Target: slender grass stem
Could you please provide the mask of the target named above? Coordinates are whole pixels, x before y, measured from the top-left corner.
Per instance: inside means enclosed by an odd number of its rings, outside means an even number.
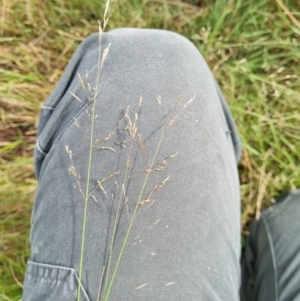
[[[155,161],[162,142],[164,136],[164,132],[163,132],[159,141],[152,161],[150,167],[150,172],[147,173],[140,192],[133,214],[131,218],[130,223],[125,236],[119,255],[117,261],[112,277],[111,281],[110,281],[107,293],[106,293],[104,301],[107,301],[109,297],[116,275],[127,243],[130,232],[134,222],[138,207],[143,195],[145,188],[147,184],[150,173]]]
[[[99,81],[102,68],[108,52],[109,50],[109,46],[105,50],[101,61],[101,44],[103,35],[103,31],[99,22],[99,42],[98,63],[96,81],[95,93],[93,99],[92,109],[91,128],[90,140],[89,151],[89,157],[88,164],[87,179],[85,196],[85,200],[83,222],[82,234],[81,249],[80,255],[79,278],[79,285],[77,295],[77,301],[81,301],[81,295],[83,264],[84,256],[85,238],[87,219],[88,203],[89,197],[91,169],[92,161],[94,138],[94,129],[96,114],[96,102],[98,93],[99,85]]]
[[[94,127],[95,110],[96,102],[94,98],[93,108],[92,121],[90,140],[89,158],[88,167],[87,182],[85,196],[84,216],[83,219],[82,239],[81,248],[80,260],[79,277],[79,287],[77,297],[77,301],[80,301],[81,297],[81,283],[83,267],[84,250],[85,240],[86,227],[87,213],[88,208],[89,190],[90,183],[91,167],[92,161],[93,147]]]
[[[105,274],[105,266],[103,266],[101,275],[99,289],[98,288],[98,293],[96,301],[100,301],[102,287],[104,272]]]
[[[121,203],[122,198],[124,193],[123,194],[124,189],[122,189],[120,195],[118,202],[116,214],[112,236],[109,253],[109,258],[108,262],[106,276],[105,275],[104,293],[106,290],[107,284],[109,277],[111,262],[113,247],[115,236],[117,228],[118,221]],[[123,187],[124,187],[127,177],[129,166],[129,164],[126,164],[126,169],[123,182]],[[130,157],[132,147],[132,143],[131,146],[128,157],[128,161]]]

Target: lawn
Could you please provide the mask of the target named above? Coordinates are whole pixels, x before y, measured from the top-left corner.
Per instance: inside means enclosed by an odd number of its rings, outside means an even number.
[[[300,2],[295,0],[232,0],[199,1],[161,0],[116,0],[111,3],[108,30],[120,27],[160,28],[179,32],[191,40],[203,54],[216,77],[228,102],[236,121],[243,144],[243,154],[239,165],[241,189],[243,235],[247,235],[247,225],[259,210],[270,203],[280,193],[300,186],[300,50]],[[55,85],[78,44],[87,36],[98,30],[98,20],[103,14],[105,1],[95,0],[51,0],[47,1],[29,0],[2,0],[0,11],[0,193],[0,300],[21,300],[23,277],[29,253],[29,238],[30,216],[36,185],[32,156],[34,147],[39,108]]]

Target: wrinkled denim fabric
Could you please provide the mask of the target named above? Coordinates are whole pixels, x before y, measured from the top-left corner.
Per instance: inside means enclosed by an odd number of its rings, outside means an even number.
[[[146,176],[149,175],[111,292],[110,300],[120,301],[139,300],[190,300],[239,300],[240,276],[240,202],[237,166],[241,151],[240,142],[231,114],[211,72],[202,56],[192,43],[178,34],[161,30],[129,29],[117,29],[104,34],[101,52],[110,44],[110,49],[102,69],[97,94],[96,87],[98,56],[98,34],[91,35],[77,49],[57,86],[41,109],[35,156],[35,163],[38,185],[32,216],[31,241],[31,255],[25,279],[23,301],[44,301],[75,300],[77,293],[84,207],[85,202],[79,188],[85,193],[89,152],[89,133],[91,126],[91,100],[96,97],[96,110],[94,146],[90,181],[91,185],[88,204],[81,300],[96,300],[103,271],[106,275],[109,249],[119,196],[122,201],[112,255],[110,278],[114,267]],[[135,122],[137,115],[136,125],[141,138],[136,134],[134,144],[128,130]],[[149,170],[163,131],[164,135],[151,172]],[[72,173],[73,163],[79,182]],[[185,109],[184,104],[194,98]],[[139,110],[139,101],[142,96],[142,104]]]
[[[277,199],[275,204],[270,206],[261,212],[261,218],[252,222],[250,229],[250,235],[248,236],[242,263],[242,267],[243,275],[242,279],[241,296],[241,301],[283,301],[300,300],[300,238],[299,234],[300,228],[300,190],[298,189],[282,195]]]

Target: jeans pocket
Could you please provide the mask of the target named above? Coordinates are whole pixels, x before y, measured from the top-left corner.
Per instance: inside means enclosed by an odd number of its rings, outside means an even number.
[[[26,301],[75,301],[77,297],[78,286],[78,277],[74,269],[65,267],[39,263],[29,261],[27,267],[24,284],[23,298],[21,300]],[[81,301],[89,301],[89,297],[83,287],[81,285]]]

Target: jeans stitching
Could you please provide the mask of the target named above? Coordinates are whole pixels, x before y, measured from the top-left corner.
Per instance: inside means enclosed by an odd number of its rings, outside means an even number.
[[[42,267],[54,268],[62,270],[75,272],[76,271],[72,268],[61,266],[59,266],[51,264],[46,264],[33,261],[29,260],[29,264],[30,264]]]
[[[74,275],[74,269],[61,266],[59,266],[48,264],[44,264],[36,262],[29,260],[28,265],[36,266],[39,267],[44,268],[48,268],[54,270],[62,270],[73,273]],[[52,281],[59,281],[63,280],[58,277],[51,277],[47,276],[42,278],[48,279]],[[69,292],[72,293],[73,293],[73,291],[70,286],[69,283],[70,282],[61,282],[65,284],[67,287]],[[35,275],[37,274],[28,272],[27,271],[28,275],[37,276]]]
[[[55,110],[55,108],[54,107],[46,106],[42,106],[41,110],[45,109],[48,110]]]
[[[79,279],[76,272],[75,271],[74,269],[73,271],[72,271],[77,281],[78,285],[78,289],[82,288],[81,289],[81,290],[84,294],[87,300],[89,300],[89,298],[82,284],[82,283],[79,282]]]
[[[90,105],[91,103],[89,102],[85,104],[72,118],[66,126],[62,131],[59,136],[58,136],[53,144],[52,148],[55,148],[61,138],[67,129],[73,124],[74,120],[74,118],[78,118]]]
[[[37,150],[41,152],[44,156],[48,154],[44,152],[39,143],[39,139],[37,139],[36,142],[36,146]]]
[[[85,104],[84,105],[72,118],[68,123],[64,129],[62,131],[58,137],[57,137],[52,146],[51,149],[54,149],[65,132],[73,123],[75,118],[79,117],[84,111],[84,110],[90,106],[90,102],[89,102]],[[38,150],[42,152],[42,153],[45,157],[50,151],[46,153],[44,152],[38,142],[39,139],[38,138],[36,143]]]
[[[46,264],[40,263],[33,261],[29,260],[28,263],[28,265],[36,266],[44,268],[48,268],[52,269],[68,271],[71,272],[77,281],[78,286],[77,289],[79,289],[79,287],[81,287],[81,291],[83,292],[86,299],[87,300],[89,300],[89,298],[82,284],[80,285],[79,284],[79,279],[75,270],[75,269],[67,267],[54,265],[50,264]],[[58,280],[58,278],[47,277],[47,279],[56,280]],[[67,282],[70,293],[72,291],[68,283]],[[34,274],[35,273],[31,274],[34,275]]]
[[[264,223],[266,229],[267,235],[269,242],[271,253],[273,265],[274,270],[275,286],[275,301],[279,301],[278,294],[278,270],[276,262],[275,250],[273,242],[269,225],[265,216],[264,217],[264,213],[262,211],[261,217]]]

